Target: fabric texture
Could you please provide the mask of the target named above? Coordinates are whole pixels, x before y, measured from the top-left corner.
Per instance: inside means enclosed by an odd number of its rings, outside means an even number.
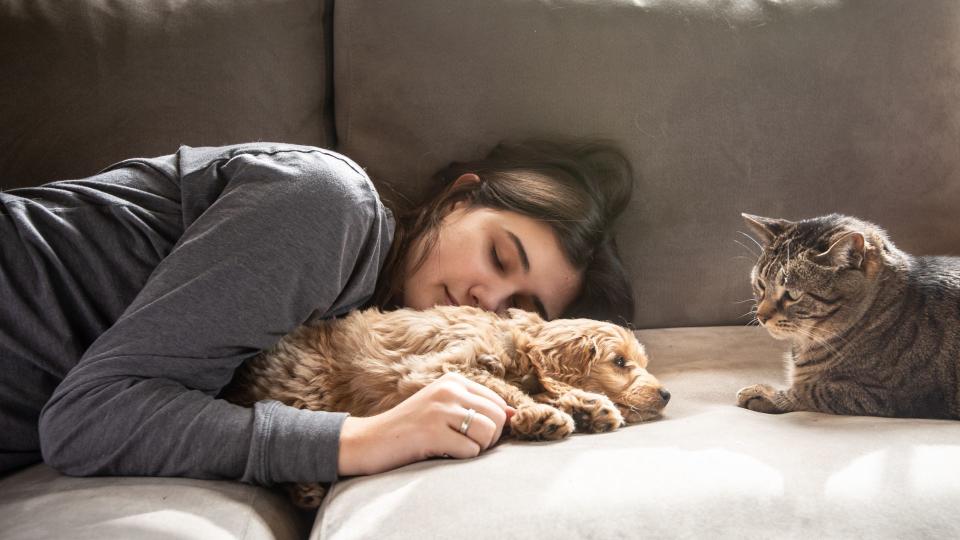
[[[916,2],[671,0],[644,2],[569,0],[425,0],[411,3],[357,0],[335,3],[334,85],[338,149],[366,167],[386,198],[393,188],[414,199],[434,171],[451,161],[479,158],[501,139],[576,137],[610,139],[623,148],[638,174],[634,198],[618,226],[622,252],[637,290],[637,327],[666,327],[741,323],[739,301],[748,297],[753,244],[743,236],[742,212],[796,220],[839,211],[881,224],[900,248],[918,255],[960,255],[960,151],[960,3],[950,0]]]
[[[736,393],[742,387],[758,383],[782,386],[784,342],[777,342],[757,327],[711,327],[645,330],[638,333],[650,357],[649,369],[673,394],[662,419],[604,434],[576,435],[566,440],[546,443],[506,442],[471,460],[431,460],[377,476],[340,480],[327,496],[311,534],[313,540],[420,538],[510,539],[659,538],[826,538],[955,538],[960,536],[960,518],[955,510],[960,493],[960,423],[952,421],[835,416],[818,413],[763,414],[736,407]]]
[[[135,0],[118,2],[111,0],[5,0],[0,3],[0,67],[5,83],[0,86],[0,190],[92,175],[108,165],[130,157],[163,155],[182,145],[197,147],[271,140],[330,148],[334,145],[329,84],[329,0]]]
[[[316,148],[261,143],[219,148],[183,148],[174,156],[124,161],[96,177],[1,193],[3,254],[0,260],[0,292],[5,301],[0,328],[0,458],[4,469],[40,458],[69,475],[148,475],[240,479],[263,484],[285,481],[333,481],[336,477],[339,430],[345,414],[299,411],[275,402],[258,403],[252,410],[214,399],[238,365],[312,317],[334,317],[357,307],[369,299],[392,236],[393,221],[363,171],[342,155]]]
[[[271,489],[234,482],[175,478],[156,478],[104,477],[77,478],[61,475],[47,465],[39,464],[0,478],[0,536],[7,540],[48,540],[58,538],[82,540],[169,540],[173,538],[184,540],[301,540],[308,534],[310,523],[303,514],[290,505],[287,494],[278,489]]]

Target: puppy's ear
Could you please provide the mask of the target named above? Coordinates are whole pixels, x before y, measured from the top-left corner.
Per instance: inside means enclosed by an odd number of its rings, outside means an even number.
[[[568,384],[555,379],[553,375],[557,374],[556,369],[549,366],[549,362],[543,362],[547,359],[541,356],[539,357],[530,357],[533,361],[534,371],[539,384],[544,390],[547,393],[558,397],[570,391],[572,387]]]
[[[541,386],[549,393],[558,396],[572,390],[572,385],[560,379],[579,380],[589,372],[590,366],[590,357],[587,346],[582,339],[570,339],[556,347],[552,347],[546,350],[533,347],[528,354]]]
[[[514,308],[509,308],[507,311],[510,319],[515,321],[524,329],[536,327],[543,324],[545,321],[538,313]]]

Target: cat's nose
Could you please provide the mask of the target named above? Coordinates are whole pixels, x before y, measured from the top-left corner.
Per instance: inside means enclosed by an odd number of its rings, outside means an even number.
[[[671,393],[668,390],[661,388],[658,392],[664,404],[668,403],[671,397]]]

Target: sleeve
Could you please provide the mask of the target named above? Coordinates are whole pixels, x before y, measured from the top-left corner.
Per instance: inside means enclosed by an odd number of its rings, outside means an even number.
[[[340,429],[346,414],[298,410],[275,402],[260,402],[252,410],[214,398],[242,361],[275,344],[285,333],[314,315],[335,315],[359,306],[370,296],[393,233],[393,222],[363,171],[344,157],[320,149],[273,147],[265,149],[234,149],[221,155],[210,149],[182,149],[178,152],[186,229],[182,237],[155,270],[140,293],[115,324],[94,343],[58,387],[41,414],[40,433],[43,458],[54,467],[71,475],[141,475],[239,479],[254,483],[335,481]],[[212,185],[222,189],[205,210],[190,217],[191,191],[209,191]]]

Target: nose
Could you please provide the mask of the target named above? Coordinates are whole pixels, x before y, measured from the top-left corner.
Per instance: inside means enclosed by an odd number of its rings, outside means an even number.
[[[758,307],[756,315],[757,320],[762,324],[766,323],[769,320],[774,316],[776,308],[765,302],[762,302]]]
[[[668,403],[671,397],[671,393],[667,390],[663,388],[662,388],[660,389],[659,390],[659,394],[664,404]]]
[[[514,293],[509,284],[505,282],[493,282],[482,285],[477,285],[470,290],[470,299],[473,305],[484,309],[490,311],[499,313],[505,311],[509,298]]]

